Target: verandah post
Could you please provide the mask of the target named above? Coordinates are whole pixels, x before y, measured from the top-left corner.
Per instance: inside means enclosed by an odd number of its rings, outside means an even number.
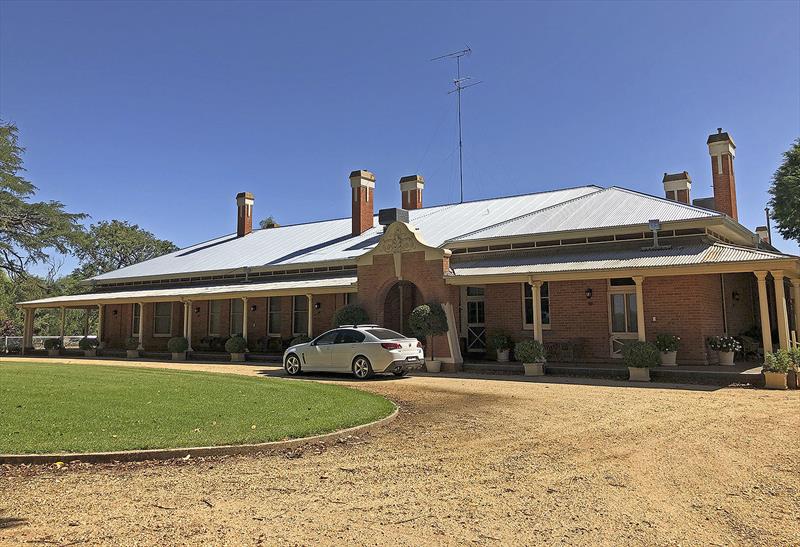
[[[770,320],[767,296],[766,281],[767,271],[755,271],[754,274],[757,279],[758,290],[762,338],[762,342],[765,354],[773,352],[771,333]]]

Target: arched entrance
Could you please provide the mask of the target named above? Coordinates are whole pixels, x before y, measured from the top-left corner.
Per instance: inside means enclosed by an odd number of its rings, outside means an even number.
[[[422,305],[422,296],[416,285],[407,281],[398,281],[388,291],[384,304],[384,317],[383,326],[387,328],[401,333],[405,335],[413,335],[408,327],[408,320],[410,312],[417,306]]]

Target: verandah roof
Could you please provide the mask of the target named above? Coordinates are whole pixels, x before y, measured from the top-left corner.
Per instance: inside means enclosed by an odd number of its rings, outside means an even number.
[[[114,303],[133,303],[140,302],[223,299],[237,297],[282,296],[289,295],[351,292],[355,290],[356,276],[345,276],[333,278],[289,280],[230,285],[223,285],[105,292],[54,297],[18,303],[22,308],[73,307],[83,307]]]

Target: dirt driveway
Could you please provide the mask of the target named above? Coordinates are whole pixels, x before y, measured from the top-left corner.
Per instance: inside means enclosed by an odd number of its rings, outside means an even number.
[[[363,388],[388,396],[401,405],[401,416],[390,426],[363,438],[281,454],[172,462],[113,465],[68,465],[64,469],[0,467],[0,544],[209,544],[220,545],[340,543],[371,544],[539,544],[797,544],[800,518],[800,393],[739,389],[632,387],[598,380],[588,384],[553,378],[532,382],[500,377],[480,378],[419,376],[357,384]],[[178,365],[231,372],[275,374],[274,370],[248,366]]]

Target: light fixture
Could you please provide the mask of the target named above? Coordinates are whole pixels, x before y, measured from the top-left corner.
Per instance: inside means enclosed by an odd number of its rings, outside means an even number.
[[[314,305],[314,309],[317,310],[319,310],[321,308],[321,304],[320,302],[316,302]]]
[[[591,299],[593,295],[593,289],[591,288],[587,288],[585,291],[585,295],[587,299]]]
[[[113,309],[112,311],[112,315],[115,316],[118,314],[118,310],[117,309]]]
[[[250,309],[250,311],[256,311],[257,307],[256,305],[252,305]]]
[[[200,312],[200,307],[195,307],[194,309],[194,313],[197,314],[201,313]]]
[[[735,301],[739,301],[740,299],[740,293],[737,291],[733,291],[732,294],[732,299]]]

